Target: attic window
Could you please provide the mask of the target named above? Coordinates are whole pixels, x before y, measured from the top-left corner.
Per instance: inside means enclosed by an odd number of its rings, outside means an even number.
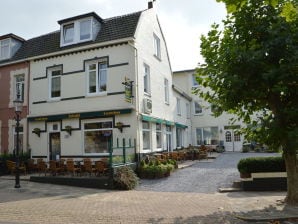
[[[0,40],[0,60],[7,59],[10,57],[10,39],[3,39],[5,40]]]
[[[92,18],[88,18],[86,19],[78,20],[73,22],[61,25],[61,46],[65,46],[82,42],[88,41],[92,39]]]

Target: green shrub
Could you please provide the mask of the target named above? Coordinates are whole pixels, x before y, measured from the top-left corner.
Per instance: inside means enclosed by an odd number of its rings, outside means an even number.
[[[138,181],[139,179],[133,170],[128,166],[124,166],[117,169],[114,175],[114,187],[115,189],[124,190],[129,190],[133,189],[138,185]]]
[[[286,171],[284,159],[281,157],[253,157],[249,158],[245,158],[240,160],[237,166],[239,172],[242,173],[249,173],[268,172],[284,172]]]

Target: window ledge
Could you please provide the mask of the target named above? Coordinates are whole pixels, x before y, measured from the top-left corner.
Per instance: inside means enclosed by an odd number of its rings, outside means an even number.
[[[89,98],[94,97],[100,97],[107,96],[107,91],[104,92],[96,93],[89,94],[91,93],[87,93],[86,97],[91,97]]]

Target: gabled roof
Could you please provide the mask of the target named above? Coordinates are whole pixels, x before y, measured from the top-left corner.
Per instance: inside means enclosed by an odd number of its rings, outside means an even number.
[[[92,13],[88,13],[81,15],[76,16],[61,20],[58,21],[58,25],[59,23],[60,25],[65,23],[80,19],[88,17],[92,17],[96,18],[99,22],[102,22],[103,21],[101,17],[100,17],[94,12],[90,12]]]
[[[138,22],[142,11],[137,12],[121,16],[104,19],[102,21],[102,27],[94,41],[89,41],[82,43],[71,45],[64,47],[60,47],[60,30],[27,40],[21,47],[13,57],[9,60],[10,62],[24,59],[36,56],[62,51],[62,50],[75,48],[79,46],[85,46],[90,44],[99,43],[121,39],[125,38],[134,37]]]

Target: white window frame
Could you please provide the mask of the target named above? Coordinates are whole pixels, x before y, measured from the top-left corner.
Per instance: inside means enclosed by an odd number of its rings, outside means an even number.
[[[88,41],[92,40],[93,28],[93,17],[88,17],[86,18],[74,21],[69,22],[61,25],[60,32],[61,46],[66,46],[74,44]],[[81,36],[81,23],[88,21],[89,20],[90,22],[90,37],[88,38],[82,39]],[[69,25],[73,24],[74,29],[73,33],[73,37],[72,41],[69,42],[65,42],[65,27],[69,26]]]
[[[150,79],[151,81],[150,76],[150,66],[144,63],[143,68],[144,69],[143,72],[144,72],[143,75],[144,93],[145,93],[149,95],[151,94],[151,88]]]
[[[142,146],[143,151],[151,151],[152,144],[151,143],[151,123],[147,121],[142,121],[142,134],[143,148]],[[149,146],[148,148],[144,148],[145,144],[144,143],[144,133],[147,133],[149,136],[149,140],[148,144]],[[148,124],[148,128],[144,128],[144,125],[145,123]]]
[[[163,141],[162,128],[162,124],[160,123],[156,123],[156,146],[158,149],[162,149],[163,147]],[[158,135],[160,138],[160,146],[159,148],[157,137]]]
[[[194,74],[192,74],[192,86],[194,87],[198,87],[199,85],[197,81],[196,80],[196,75]]]
[[[177,97],[176,100],[177,104],[176,102],[177,110],[177,115],[180,116],[181,116],[181,99]]]
[[[55,100],[59,100],[61,99],[62,87],[61,89],[62,85],[62,75],[63,71],[62,70],[62,66],[58,66],[50,68],[46,71],[48,72],[49,84],[49,99],[52,100],[57,101]],[[53,98],[52,94],[52,91],[53,79],[57,79],[58,77],[60,80],[60,96],[54,96]],[[60,71],[60,74],[58,75],[53,75],[53,72],[57,72],[55,71]]]
[[[11,52],[11,38],[7,38],[7,39],[0,40],[0,60],[2,60],[10,58]],[[8,47],[8,54],[6,56],[2,54],[4,53],[2,52],[4,47]],[[8,43],[6,44],[3,43],[5,42],[8,41]]]
[[[14,93],[15,93],[14,99],[24,101],[24,94],[25,88],[24,90],[25,84],[25,75],[23,74],[19,74],[14,76],[15,82],[15,89]]]
[[[155,56],[159,59],[161,59],[161,51],[160,38],[155,34],[153,34],[154,44],[154,56]]]
[[[165,78],[164,81],[164,88],[165,100],[165,104],[169,104],[169,83],[168,79]]]
[[[87,91],[87,95],[90,96],[106,95],[107,94],[107,90],[108,66],[107,61],[89,61],[91,62],[86,62],[86,69],[87,85],[86,89]],[[96,87],[95,92],[90,92],[90,74],[91,72],[95,72],[95,73],[96,79],[95,77]],[[103,76],[105,76],[105,90],[102,90],[101,87]],[[95,69],[90,70],[90,65],[95,65]],[[104,67],[100,67],[103,65],[104,65]]]
[[[112,120],[108,119],[105,119],[101,120],[91,121],[91,120],[83,122],[83,133],[82,131],[83,137],[82,150],[84,155],[109,155],[109,152],[107,148],[107,152],[95,152],[89,153],[85,151],[85,133],[87,132],[102,131],[106,131],[111,132],[112,138],[113,134],[113,124]],[[85,129],[85,125],[87,124],[94,123],[111,123],[111,127],[103,128],[89,129]]]
[[[199,145],[201,144],[198,144],[198,134],[199,132],[202,139],[201,138],[201,143],[203,143],[202,145],[218,145],[219,143],[219,128],[216,126],[210,126],[206,127],[197,127],[196,130],[196,141],[197,145]],[[212,130],[213,128],[213,132],[216,128],[216,138],[218,139],[213,139],[214,136],[212,136],[208,138],[205,135],[205,133],[213,133]],[[211,144],[212,142],[213,141],[217,141],[216,144]]]
[[[203,113],[203,109],[201,104],[199,102],[195,101],[194,102],[194,114],[197,115],[201,115]],[[197,111],[197,110],[196,106],[197,108],[196,104],[197,105],[202,109],[199,111]]]
[[[183,147],[184,141],[184,129],[182,128],[176,128],[176,147],[179,148]]]
[[[188,103],[186,103],[186,118],[189,119],[190,119],[190,113],[191,115],[190,108],[190,104]]]

